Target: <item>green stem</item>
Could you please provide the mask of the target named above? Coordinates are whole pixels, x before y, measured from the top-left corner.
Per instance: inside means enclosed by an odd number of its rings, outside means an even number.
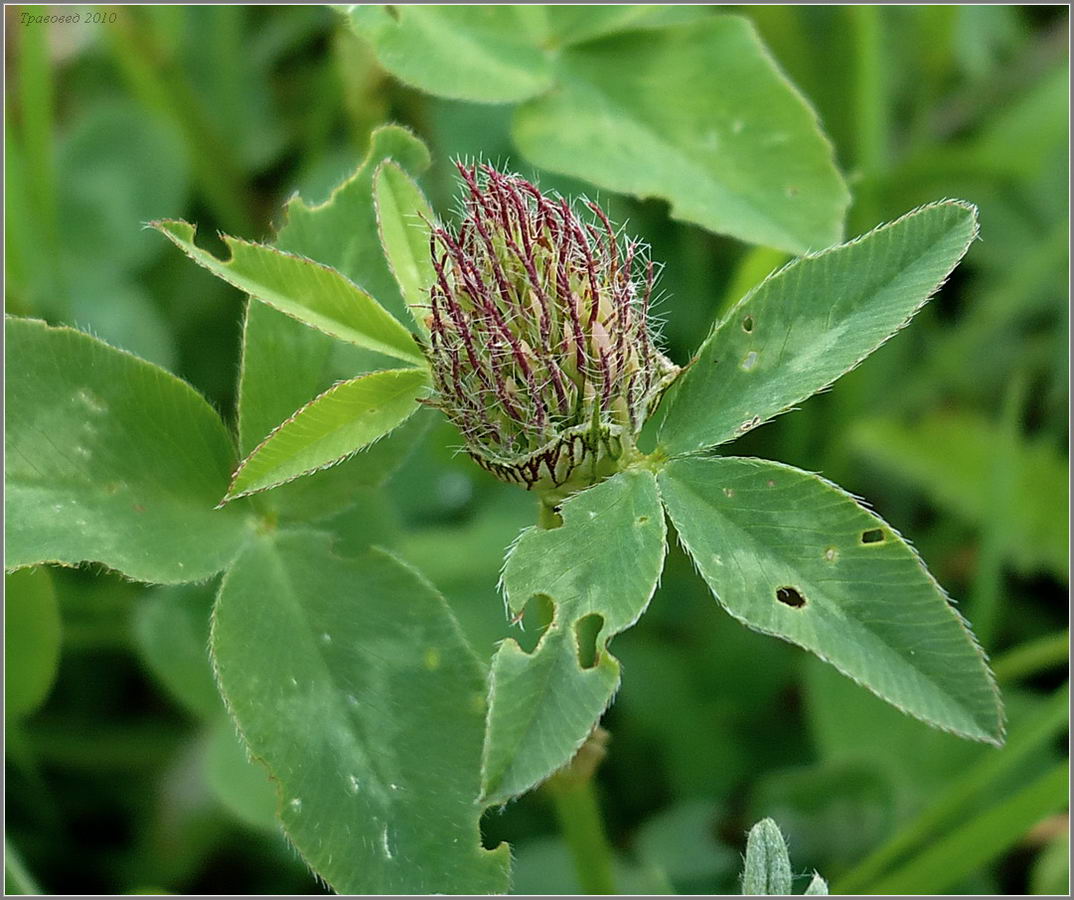
[[[1014,502],[1017,446],[1021,432],[1020,425],[1027,387],[1027,380],[1024,373],[1016,373],[1007,389],[1000,418],[1000,436],[996,446],[987,489],[990,509],[980,539],[977,569],[967,605],[968,613],[979,641],[986,649],[993,646],[1001,621],[1003,597],[1003,552],[1008,540],[1008,511]]]
[[[60,241],[58,223],[56,171],[53,134],[54,96],[53,72],[49,54],[49,26],[45,23],[20,29],[17,62],[18,139],[30,203],[43,248],[29,248],[30,255],[49,260],[49,264],[37,266],[48,311],[55,315],[64,315],[67,299],[60,267],[52,263],[59,258]],[[33,6],[22,8],[35,15],[48,13],[50,7]]]
[[[855,164],[863,178],[856,188],[856,198],[852,215],[853,234],[862,232],[876,225],[879,214],[877,180],[887,166],[890,140],[888,84],[886,79],[884,31],[879,6],[851,6],[847,10],[855,43],[854,102],[856,126]]]
[[[1047,636],[1014,647],[995,659],[993,663],[993,670],[998,682],[1010,682],[1034,675],[1042,671],[1064,665],[1067,661],[1069,648],[1069,630],[1065,629],[1061,633]]]
[[[604,753],[604,744],[607,734],[598,726],[570,764],[551,778],[545,785],[546,792],[552,799],[558,821],[572,858],[580,888],[585,894],[616,894],[613,872],[613,854],[604,827],[595,790],[594,773]]]
[[[929,807],[908,823],[892,838],[836,883],[834,893],[875,893],[872,888],[914,851],[925,847],[950,830],[951,824],[968,817],[967,811],[978,799],[986,797],[1003,778],[1029,756],[1060,734],[1067,724],[1069,696],[1069,687],[1065,685],[1051,696],[1033,717],[1012,734],[1002,752],[988,753],[955,782]]]
[[[183,138],[202,197],[224,228],[234,233],[249,234],[254,231],[253,200],[232,149],[216,133],[180,65],[160,47],[139,13],[123,7],[108,7],[110,14],[119,12],[115,22],[106,27],[114,58],[134,95],[148,108],[176,127]]]

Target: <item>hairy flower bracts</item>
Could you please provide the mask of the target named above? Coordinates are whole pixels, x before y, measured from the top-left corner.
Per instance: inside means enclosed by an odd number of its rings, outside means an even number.
[[[637,241],[620,239],[602,209],[589,202],[594,219],[584,222],[563,198],[545,195],[521,177],[499,173],[491,167],[457,165],[467,188],[460,225],[454,230],[438,225],[431,230],[431,251],[436,277],[430,293],[429,352],[436,394],[433,401],[459,429],[474,460],[499,478],[541,491],[570,490],[590,485],[613,472],[678,369],[657,349],[649,317],[655,267]]]

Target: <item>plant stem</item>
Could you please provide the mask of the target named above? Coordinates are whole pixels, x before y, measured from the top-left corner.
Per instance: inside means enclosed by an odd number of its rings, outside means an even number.
[[[561,830],[572,857],[580,889],[586,894],[616,894],[612,865],[613,855],[602,821],[593,778],[597,767],[604,755],[607,733],[598,726],[568,766],[556,773],[545,785],[545,789],[552,799]]]
[[[1021,679],[1051,668],[1058,668],[1066,663],[1069,649],[1069,630],[1067,629],[1059,634],[1046,636],[1014,647],[995,659],[993,663],[993,670],[998,681],[1009,682]]]
[[[854,6],[847,9],[856,48],[853,97],[857,126],[856,133],[855,164],[862,177],[856,191],[856,201],[851,212],[852,233],[858,233],[874,226],[879,216],[877,180],[887,167],[889,143],[889,99],[885,56],[884,29],[881,10],[873,6]]]
[[[145,107],[175,127],[185,142],[193,171],[203,199],[224,228],[234,233],[249,234],[254,230],[253,200],[233,151],[214,130],[181,66],[158,45],[152,32],[139,14],[120,7],[115,22],[105,27],[115,60],[131,91]],[[117,13],[116,8],[108,7],[109,14]]]
[[[836,883],[834,893],[876,893],[874,887],[915,850],[926,849],[941,836],[950,831],[952,822],[972,818],[969,813],[973,804],[983,798],[987,798],[1004,777],[1030,755],[1062,733],[1068,719],[1069,687],[1065,685],[1052,695],[1034,715],[1011,734],[1003,752],[986,754],[955,781],[927,808],[906,824],[890,839]]]
[[[1021,420],[1027,389],[1027,379],[1024,373],[1017,371],[1008,385],[1000,418],[1000,434],[994,452],[987,492],[988,516],[980,538],[977,569],[967,603],[968,612],[981,645],[987,649],[993,647],[1001,621],[1003,601],[1003,552],[1008,541],[1009,519],[1007,512],[1015,501],[1017,453],[1021,432]]]

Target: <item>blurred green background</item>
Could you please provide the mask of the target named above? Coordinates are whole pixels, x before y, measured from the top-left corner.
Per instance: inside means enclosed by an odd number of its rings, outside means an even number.
[[[913,542],[968,617],[995,664],[1009,712],[1009,743],[1002,752],[961,741],[904,717],[794,647],[747,632],[722,613],[678,549],[645,619],[615,643],[625,682],[605,722],[612,739],[599,784],[609,832],[621,857],[620,890],[712,893],[734,890],[747,826],[768,815],[786,832],[797,873],[819,869],[839,892],[878,884],[861,862],[893,840],[908,840],[917,892],[1067,892],[1067,815],[1037,814],[1026,789],[1065,756],[1068,558],[1068,24],[1066,7],[965,6],[743,7],[786,72],[817,110],[855,197],[846,232],[853,236],[928,200],[959,196],[980,206],[981,240],[915,323],[827,393],[737,442],[734,453],[779,459],[828,476],[863,498]],[[182,375],[232,417],[240,338],[241,297],[140,226],[153,217],[179,217],[245,237],[267,240],[289,195],[320,202],[362,159],[372,128],[392,120],[412,127],[435,156],[424,186],[437,209],[450,210],[455,189],[450,159],[478,156],[538,177],[543,188],[595,195],[593,187],[532,169],[510,144],[510,107],[446,101],[406,88],[379,68],[369,48],[330,10],[318,7],[64,7],[80,24],[21,25],[21,7],[7,7],[6,310],[75,325]],[[213,689],[205,650],[213,585],[149,589],[89,566],[9,576],[7,598],[7,887],[37,883],[45,892],[320,892],[273,822],[273,794],[261,770],[247,763]],[[531,499],[495,482],[460,455],[450,427],[437,425],[384,495],[370,496],[362,517],[445,592],[478,650],[487,657],[506,628],[495,586],[504,547],[533,516]],[[785,257],[669,220],[665,204],[600,193],[600,199],[665,262],[660,309],[672,358],[685,362],[713,320]],[[550,808],[539,791],[485,817],[485,843],[513,842],[517,892],[577,890]]]

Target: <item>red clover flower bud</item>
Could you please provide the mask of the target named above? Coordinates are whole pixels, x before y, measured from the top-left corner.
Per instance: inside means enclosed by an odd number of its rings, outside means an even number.
[[[546,195],[520,176],[500,173],[488,165],[458,165],[466,189],[461,221],[455,230],[438,224],[431,229],[431,254],[436,277],[430,293],[428,354],[436,393],[432,401],[458,427],[474,460],[498,477],[543,492],[567,493],[600,480],[613,472],[678,369],[657,348],[649,315],[655,271],[643,245],[619,235],[598,205],[586,203],[594,218],[587,222],[561,197]]]

